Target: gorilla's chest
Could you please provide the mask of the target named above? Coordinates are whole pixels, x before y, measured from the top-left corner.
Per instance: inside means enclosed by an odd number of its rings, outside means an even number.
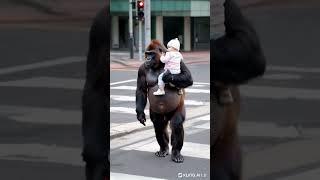
[[[157,85],[158,81],[158,76],[164,71],[163,69],[157,70],[151,70],[151,69],[147,71],[146,76],[146,80],[148,87],[152,87],[156,85]]]

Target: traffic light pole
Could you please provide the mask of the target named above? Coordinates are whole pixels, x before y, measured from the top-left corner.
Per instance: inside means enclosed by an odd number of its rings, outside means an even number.
[[[139,60],[142,61],[142,22],[143,21],[139,20]]]
[[[132,5],[132,0],[129,0],[129,38],[130,54],[130,59],[133,59],[134,55],[133,52],[134,54],[133,49],[134,45],[133,34],[133,20]]]
[[[151,0],[144,0],[145,4],[144,10],[145,14],[145,46],[148,46],[150,44],[151,40]]]

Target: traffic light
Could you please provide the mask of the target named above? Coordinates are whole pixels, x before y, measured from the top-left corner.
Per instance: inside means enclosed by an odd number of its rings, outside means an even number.
[[[137,1],[137,5],[138,9],[137,7],[138,13],[138,20],[143,20],[144,18],[144,1],[140,0]]]

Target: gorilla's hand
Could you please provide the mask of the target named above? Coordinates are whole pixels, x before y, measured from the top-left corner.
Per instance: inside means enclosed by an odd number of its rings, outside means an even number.
[[[173,76],[175,76],[168,71],[167,70],[164,74],[162,79],[164,83],[169,83],[173,81]]]
[[[141,113],[137,113],[137,118],[141,124],[144,124],[142,125],[147,126],[145,124],[146,120],[145,113],[143,112]]]

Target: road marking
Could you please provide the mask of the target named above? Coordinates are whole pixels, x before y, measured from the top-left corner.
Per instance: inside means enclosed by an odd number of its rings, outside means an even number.
[[[303,179],[307,180],[311,180],[320,179],[320,168],[312,170],[310,170],[305,172],[290,176],[282,178],[275,179],[278,180],[301,180]]]
[[[24,106],[0,106],[0,113],[7,116],[9,119],[20,122],[29,123],[49,124],[62,125],[77,125],[81,123],[82,116],[80,111],[65,110],[53,108],[28,107]]]
[[[194,128],[204,129],[209,130],[210,130],[210,122],[209,122],[199,125],[194,126]]]
[[[278,145],[273,145],[272,147],[249,153],[244,156],[243,164],[244,170],[244,179],[253,179],[256,177],[261,177],[265,175],[270,174],[281,172],[303,167],[320,161],[320,152],[319,139],[311,139],[309,140],[303,140],[289,141],[286,143],[282,143]],[[251,165],[254,164],[254,166]]]
[[[0,159],[5,160],[19,160],[35,162],[47,162],[63,164],[71,165],[76,166],[83,166],[84,164],[81,158],[81,148],[73,148],[53,145],[33,144],[0,144]]]
[[[267,70],[280,71],[292,72],[303,73],[320,73],[320,68],[306,67],[301,67],[287,66],[283,66],[269,65],[271,66],[267,66]]]
[[[186,88],[185,91],[189,93],[202,93],[209,94],[210,92],[210,90],[202,89],[198,89]],[[121,90],[134,90],[134,91],[136,90],[136,86],[117,86],[113,87],[110,87],[110,89]]]
[[[11,81],[5,82],[0,82],[0,86],[5,87],[26,87],[45,88],[55,88],[64,89],[81,90],[83,89],[85,81],[83,79],[71,78],[65,78],[45,77],[33,77],[35,78],[31,78],[20,80]]]
[[[210,115],[205,115],[207,116],[202,116],[195,119],[197,120],[210,121]]]
[[[184,142],[183,147],[181,151],[181,153],[185,156],[193,157],[197,158],[210,159],[210,145],[206,144],[195,143],[189,142]],[[152,138],[153,139],[149,139],[130,145],[120,148],[123,150],[131,151],[132,150],[148,152],[155,152],[159,150],[159,146],[157,142]],[[169,149],[171,149],[171,145],[169,145]]]
[[[44,61],[24,65],[20,65],[11,67],[3,68],[0,69],[0,75],[6,74],[15,73],[28,70],[32,70],[36,69],[49,67],[59,65],[74,63],[78,62],[82,62],[86,60],[86,58],[82,56],[75,56],[73,57],[67,57],[56,59]]]
[[[121,81],[110,83],[110,85],[124,84],[122,83],[134,82],[138,80],[135,79],[131,79],[127,80]]]
[[[135,115],[136,113],[135,108],[125,107],[110,107],[110,112],[113,113],[120,113],[129,114],[133,114]],[[149,112],[146,108],[145,111],[144,111],[146,115],[149,115]]]
[[[239,130],[239,135],[243,137],[247,136],[248,137],[261,137],[280,138],[296,138],[300,136],[299,132],[295,127],[291,125],[287,126],[282,126],[275,124],[277,123],[265,122],[247,122],[241,121],[238,126]]]
[[[110,172],[110,180],[164,180],[166,179],[162,179],[150,177],[142,176],[132,175],[121,173],[116,173]]]
[[[117,101],[130,102],[135,102],[136,98],[135,96],[131,96],[119,95],[110,95],[110,99],[113,100]],[[210,103],[208,102],[199,101],[193,100],[185,100],[185,105],[198,106],[207,105]]]
[[[241,91],[240,91],[243,96],[258,98],[280,99],[290,99],[288,98],[303,100],[319,100],[320,98],[320,90],[307,89],[295,88],[274,87],[272,87],[274,86],[242,86],[240,87]]]
[[[279,73],[277,74],[267,74],[262,77],[263,79],[276,80],[297,80],[302,79],[302,76],[297,74],[289,74],[283,73]]]
[[[134,122],[126,123],[111,123],[110,134],[111,136],[115,135],[119,133],[128,133],[142,128],[145,127],[141,125],[135,117],[136,113],[134,108],[128,108],[116,107],[115,110],[110,111],[113,113],[118,112],[130,114],[135,115],[131,117],[133,118]],[[184,124],[185,127],[192,126],[197,122],[202,121],[201,118],[194,118],[201,115],[210,113],[210,109],[208,104],[207,106],[202,106],[194,108],[187,108],[186,111],[186,121]],[[154,126],[153,125],[151,121],[147,116],[146,127]],[[149,111],[145,110],[145,114],[149,116]],[[111,109],[115,109],[112,106]]]

